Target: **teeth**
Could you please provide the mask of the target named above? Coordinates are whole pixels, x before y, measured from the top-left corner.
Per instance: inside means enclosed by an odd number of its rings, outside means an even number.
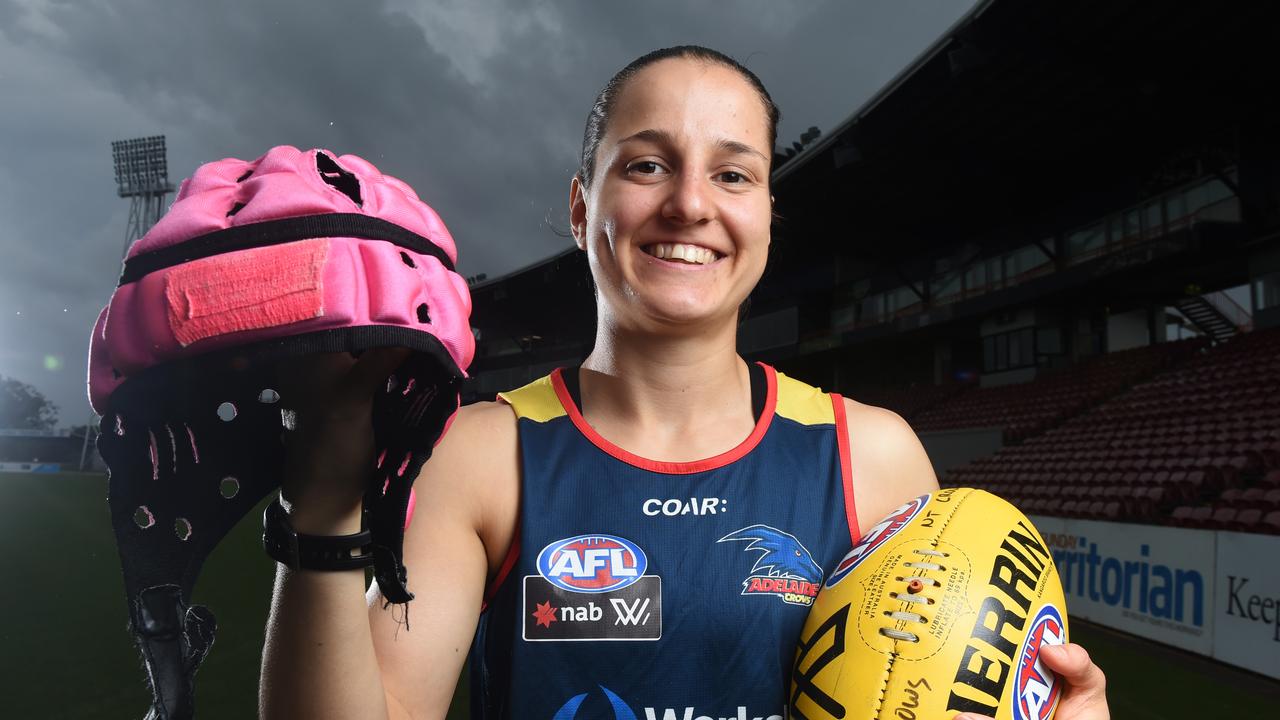
[[[708,264],[716,260],[716,253],[708,249],[694,245],[684,244],[661,243],[643,248],[647,253],[662,259],[679,260],[694,264]]]

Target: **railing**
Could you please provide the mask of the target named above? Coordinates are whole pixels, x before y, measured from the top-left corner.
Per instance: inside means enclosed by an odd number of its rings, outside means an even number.
[[[1201,295],[1205,300],[1232,323],[1236,327],[1243,332],[1247,332],[1253,329],[1253,319],[1249,312],[1225,293],[1220,291]]]

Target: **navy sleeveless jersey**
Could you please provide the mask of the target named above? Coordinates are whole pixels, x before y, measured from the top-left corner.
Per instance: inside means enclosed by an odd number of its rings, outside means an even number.
[[[488,593],[472,653],[473,718],[533,720],[693,720],[697,718],[783,718],[790,670],[803,622],[825,575],[848,551],[857,534],[842,400],[762,366],[768,390],[754,430],[737,448],[708,460],[684,463],[656,462],[631,454],[598,435],[583,419],[559,371],[501,397],[516,411],[522,462],[521,512],[518,538]]]

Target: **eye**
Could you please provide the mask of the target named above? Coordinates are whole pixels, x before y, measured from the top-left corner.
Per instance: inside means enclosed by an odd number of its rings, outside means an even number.
[[[627,172],[642,175],[656,175],[662,173],[665,169],[657,161],[648,160],[631,163],[627,168]]]
[[[745,183],[747,180],[746,176],[736,171],[724,171],[716,176],[723,182],[730,184],[738,184]]]

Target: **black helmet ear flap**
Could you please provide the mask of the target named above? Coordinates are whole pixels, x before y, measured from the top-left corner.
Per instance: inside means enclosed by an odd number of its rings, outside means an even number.
[[[152,368],[122,385],[113,393],[97,447],[110,468],[108,499],[123,570],[131,630],[146,665],[154,702],[148,718],[167,720],[194,716],[194,676],[213,643],[217,623],[210,609],[191,603],[191,594],[206,558],[227,533],[279,484],[283,469],[283,436],[292,426],[291,401],[279,392],[274,359],[291,351],[326,351],[354,343],[357,351],[378,340],[409,343],[417,347],[374,397],[373,420],[378,463],[371,468],[364,503],[377,581],[387,602],[406,603],[413,599],[403,558],[404,531],[411,487],[456,409],[463,374],[433,336],[378,337],[355,329],[289,339]]]
[[[108,500],[122,568],[131,630],[145,663],[154,700],[150,716],[160,720],[189,717],[194,713],[194,674],[213,643],[217,623],[209,609],[191,605],[191,594],[205,559],[238,521],[279,484],[281,465],[281,409],[271,373],[251,366],[235,371],[229,357],[197,364],[160,366],[125,383],[113,394],[97,447],[110,468]]]

